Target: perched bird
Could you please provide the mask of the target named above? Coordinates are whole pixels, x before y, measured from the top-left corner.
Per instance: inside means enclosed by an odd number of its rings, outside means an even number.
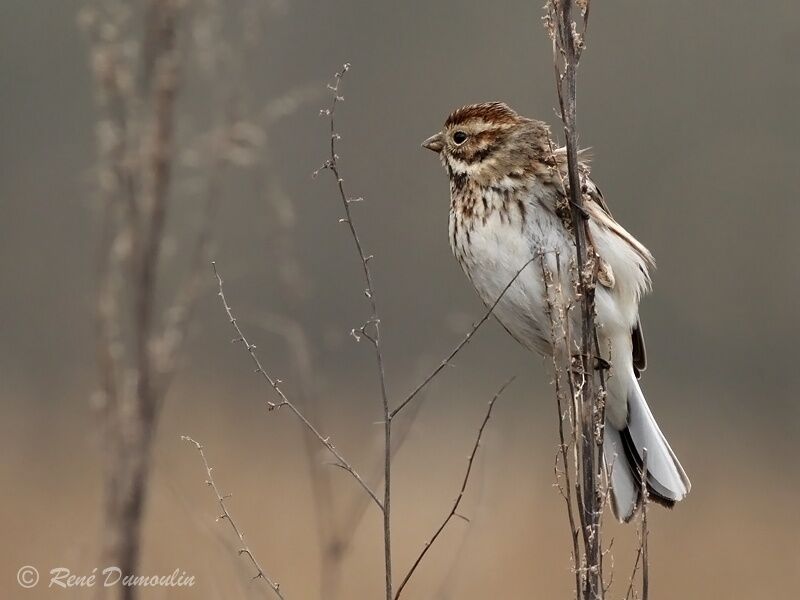
[[[572,293],[571,274],[567,263],[576,253],[568,215],[565,211],[566,152],[554,146],[546,123],[520,116],[504,103],[492,102],[466,106],[451,112],[442,130],[423,142],[423,147],[438,153],[450,179],[449,235],[452,251],[483,302],[490,307],[500,297],[493,314],[510,334],[527,349],[547,355],[554,353],[542,265],[530,260],[540,255],[550,273],[558,273],[557,257],[561,257],[562,288]],[[640,486],[643,449],[647,450],[647,485],[650,498],[670,508],[690,491],[690,481],[656,423],[637,381],[647,362],[638,311],[640,297],[651,288],[650,270],[654,267],[653,255],[612,217],[597,186],[590,180],[588,164],[581,162],[582,188],[590,240],[602,268],[596,291],[596,319],[601,357],[608,365],[604,444],[605,467],[612,487],[612,509],[619,520],[630,521],[641,501]],[[580,331],[578,311],[572,311],[572,331]]]

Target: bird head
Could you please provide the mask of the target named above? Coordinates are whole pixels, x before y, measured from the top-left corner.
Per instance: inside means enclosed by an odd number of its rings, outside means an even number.
[[[515,173],[524,174],[533,159],[547,151],[549,142],[549,131],[545,123],[522,117],[503,102],[490,102],[464,106],[453,111],[446,120],[443,129],[422,142],[423,147],[438,153],[450,176],[468,177],[484,183],[488,181]]]

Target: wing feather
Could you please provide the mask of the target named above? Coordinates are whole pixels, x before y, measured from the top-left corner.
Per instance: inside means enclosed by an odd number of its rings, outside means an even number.
[[[616,225],[616,228],[610,225],[609,229],[630,244],[648,267],[652,267],[654,263],[651,253],[625,230],[616,223],[599,187],[587,176],[586,180],[587,184],[586,194],[591,203],[599,207],[606,218],[602,220],[606,224],[610,223]],[[632,342],[632,357],[636,378],[640,377],[641,372],[646,370],[647,364],[646,350],[641,319],[637,319],[636,324],[631,332]]]

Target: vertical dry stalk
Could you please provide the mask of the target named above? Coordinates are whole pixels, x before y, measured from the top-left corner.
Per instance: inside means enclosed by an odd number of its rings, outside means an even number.
[[[334,175],[345,215],[340,221],[347,225],[352,238],[362,266],[365,287],[364,293],[370,303],[371,313],[369,318],[360,328],[358,333],[352,332],[357,341],[362,337],[370,342],[374,349],[383,412],[384,440],[384,492],[382,506],[383,515],[385,586],[386,600],[393,600],[391,544],[391,477],[392,417],[389,404],[382,347],[381,326],[370,263],[373,256],[366,254],[353,219],[351,204],[362,199],[348,196],[345,191],[343,178],[340,173],[336,144],[340,137],[335,126],[335,115],[337,106],[343,99],[340,93],[341,80],[351,66],[346,63],[334,77],[334,84],[329,85],[332,97],[330,107],[322,112],[329,117],[330,127],[330,156],[323,166]]]
[[[642,566],[642,600],[648,600],[649,596],[649,562],[648,539],[649,534],[648,525],[648,502],[649,500],[647,486],[647,449],[643,448],[641,486],[642,492],[641,525],[639,535],[641,560]]]
[[[160,274],[166,263],[163,250],[169,213],[174,202],[180,147],[176,134],[177,98],[188,67],[200,48],[187,45],[185,33],[189,25],[213,20],[213,1],[202,9],[179,0],[152,0],[139,4],[118,0],[86,0],[78,19],[90,42],[90,57],[100,111],[97,129],[98,162],[97,175],[101,220],[97,272],[96,353],[101,386],[96,400],[102,418],[104,454],[103,564],[118,566],[125,575],[136,573],[141,553],[141,532],[150,472],[151,450],[162,404],[177,367],[201,285],[200,270],[205,264],[211,240],[211,225],[222,167],[232,161],[230,145],[225,143],[234,125],[213,136],[207,151],[211,156],[203,173],[205,193],[193,215],[201,215],[198,231],[188,245],[188,266],[168,278]],[[122,585],[110,593],[133,599],[137,588]]]
[[[588,378],[575,364],[579,361],[569,353],[579,346],[572,329],[574,319],[571,313],[579,308],[569,291],[565,291],[565,281],[570,281],[573,288],[576,284],[575,268],[569,270],[570,276],[566,278],[561,265],[561,256],[555,251],[554,267],[546,254],[542,256],[540,262],[545,294],[545,307],[550,323],[550,339],[554,349],[552,360],[558,419],[559,443],[554,466],[556,486],[566,505],[572,547],[571,552],[578,598],[584,599],[591,590],[589,580],[593,572],[590,555],[592,539],[586,533],[596,531],[600,533],[604,506],[610,491],[601,477],[602,472],[597,473],[596,489],[597,493],[596,505],[592,507],[597,517],[596,528],[584,510],[586,500],[584,444],[586,434],[581,416],[583,411],[582,396]],[[600,575],[601,595],[609,586],[603,586],[603,551],[600,547],[600,561],[597,571]],[[590,439],[595,439],[599,431],[595,428]],[[603,382],[597,399],[602,400]]]
[[[640,476],[640,490],[642,501],[640,516],[640,528],[638,534],[639,543],[632,572],[630,577],[625,600],[637,600],[635,585],[637,572],[641,569],[641,600],[649,600],[649,587],[648,526],[648,515],[649,493],[647,487],[647,449],[643,448],[642,464]]]
[[[589,12],[589,0],[550,0],[546,5],[545,23],[553,43],[554,64],[561,120],[564,128],[568,166],[568,178],[565,191],[570,207],[570,224],[575,240],[575,297],[579,300],[580,332],[575,341],[579,354],[568,370],[573,394],[573,412],[576,483],[575,489],[579,510],[582,548],[574,550],[578,553],[576,567],[580,573],[578,593],[584,600],[601,600],[604,594],[602,563],[601,521],[604,498],[602,491],[603,460],[602,455],[604,382],[595,380],[594,355],[598,356],[594,301],[597,262],[591,243],[583,203],[581,175],[578,160],[578,141],[576,115],[576,72],[583,48]],[[579,12],[584,26],[580,32],[572,16]]]
[[[98,129],[102,166],[100,177],[103,213],[98,272],[97,313],[97,354],[102,386],[98,400],[102,409],[106,449],[104,525],[104,563],[118,567],[125,576],[136,572],[141,551],[141,529],[150,465],[150,452],[164,390],[187,320],[178,317],[160,331],[154,324],[157,314],[157,273],[161,254],[173,166],[175,100],[178,88],[178,54],[175,46],[181,6],[174,0],[151,0],[145,11],[143,41],[139,60],[132,56],[130,42],[122,33],[137,16],[124,4],[112,2],[105,6],[85,9],[79,16],[92,41],[92,64],[105,117]],[[182,295],[180,302],[171,307],[171,315],[186,315],[191,300]],[[134,598],[134,587],[122,586],[116,593],[123,598]],[[141,77],[134,84],[136,67]]]
[[[555,391],[558,414],[559,445],[554,464],[554,473],[558,490],[565,502],[568,518],[572,546],[571,553],[576,586],[576,592],[582,589],[582,572],[579,567],[583,562],[579,538],[580,530],[576,522],[573,489],[573,469],[577,472],[578,465],[577,454],[571,468],[570,461],[570,450],[575,448],[576,433],[574,427],[576,422],[574,407],[575,392],[573,379],[569,373],[568,350],[572,345],[569,326],[570,314],[573,306],[566,301],[562,285],[561,257],[556,251],[555,256],[556,270],[555,274],[549,269],[545,254],[540,259],[541,272],[544,284],[546,312],[550,321],[550,338],[553,349],[552,359]],[[568,403],[564,387],[565,378],[570,392],[570,400]],[[556,352],[556,348],[564,348],[563,352]],[[576,481],[576,487],[581,484]]]

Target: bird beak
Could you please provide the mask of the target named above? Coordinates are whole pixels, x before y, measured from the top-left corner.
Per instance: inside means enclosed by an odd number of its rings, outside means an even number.
[[[437,153],[441,152],[444,147],[444,143],[443,134],[440,132],[428,138],[422,143],[422,147],[428,149]]]

